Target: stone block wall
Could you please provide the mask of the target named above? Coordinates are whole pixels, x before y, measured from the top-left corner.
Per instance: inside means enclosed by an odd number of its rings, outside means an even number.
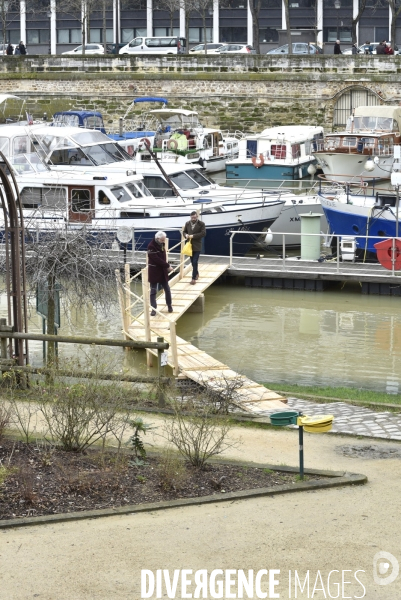
[[[401,97],[401,89],[396,76],[388,73],[388,69],[398,70],[398,57],[372,61],[371,57],[341,57],[339,62],[333,57],[296,57],[292,59],[277,57],[252,57],[245,56],[211,59],[187,57],[166,57],[139,59],[111,57],[92,58],[27,57],[31,60],[18,61],[19,69],[11,70],[5,56],[0,63],[1,92],[16,94],[26,99],[26,110],[39,119],[45,111],[50,117],[55,111],[76,108],[96,109],[103,113],[106,124],[111,130],[117,131],[119,117],[124,116],[135,98],[146,96],[167,97],[170,107],[182,107],[198,111],[203,125],[231,131],[258,131],[276,125],[300,124],[323,125],[327,131],[332,127],[333,108],[341,94],[353,87],[365,88],[375,93],[381,103],[398,104]],[[138,122],[145,105],[141,104],[128,113],[127,127]],[[366,73],[369,68],[376,69],[375,73]],[[233,72],[221,71],[231,67]],[[125,72],[118,71],[122,64]],[[135,123],[130,123],[133,116]]]

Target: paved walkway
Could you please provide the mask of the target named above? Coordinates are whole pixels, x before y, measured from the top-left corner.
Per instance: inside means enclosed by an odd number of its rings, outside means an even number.
[[[300,411],[309,416],[323,414],[332,414],[335,418],[333,423],[333,427],[330,433],[335,434],[348,434],[372,438],[377,438],[391,440],[401,440],[401,413],[393,413],[388,411],[382,412],[377,412],[367,408],[355,406],[344,402],[322,403],[316,403],[309,401],[303,400],[293,397],[289,397],[287,407],[294,410]],[[262,415],[267,416],[275,411],[266,412]]]

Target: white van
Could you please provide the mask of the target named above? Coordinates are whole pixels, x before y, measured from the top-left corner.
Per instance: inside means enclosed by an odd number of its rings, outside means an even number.
[[[119,54],[123,55],[127,55],[139,53],[154,54],[177,54],[184,53],[186,49],[186,39],[181,37],[137,37],[120,49]]]

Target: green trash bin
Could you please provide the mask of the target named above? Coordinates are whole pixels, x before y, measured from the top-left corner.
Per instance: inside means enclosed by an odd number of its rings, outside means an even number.
[[[295,411],[283,411],[275,413],[270,415],[270,420],[272,425],[278,426],[297,425],[297,417],[299,416],[299,412]]]

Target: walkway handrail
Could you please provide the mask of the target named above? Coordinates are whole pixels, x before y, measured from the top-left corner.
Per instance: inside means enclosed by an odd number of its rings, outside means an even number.
[[[365,249],[366,253],[367,242],[369,239],[384,240],[392,240],[392,250],[391,255],[392,267],[391,271],[393,276],[395,276],[396,248],[395,242],[397,240],[401,241],[400,237],[369,236],[357,234],[353,236],[344,234],[326,234],[322,232],[318,234],[310,233],[302,233],[301,236],[325,238],[329,237],[332,238],[336,238],[337,242],[337,254],[336,259],[337,273],[340,273],[340,242],[341,238],[361,238],[366,240]],[[233,240],[235,235],[242,234],[250,235],[248,231],[236,231],[230,230],[230,257],[229,268],[232,268],[233,264]],[[294,235],[287,232],[276,232],[275,230],[274,235],[281,235],[283,239],[282,246],[282,265],[284,270],[286,263],[285,248],[286,250],[285,241],[285,236]],[[258,232],[252,231],[252,235],[266,235],[267,231]],[[401,271],[399,273],[401,277]]]

